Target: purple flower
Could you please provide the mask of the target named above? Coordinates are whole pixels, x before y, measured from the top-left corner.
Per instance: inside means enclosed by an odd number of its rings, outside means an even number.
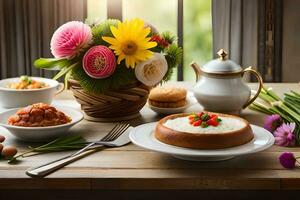
[[[283,167],[288,169],[292,169],[294,168],[296,163],[296,159],[293,153],[289,152],[286,152],[282,153],[279,157],[279,161]]]
[[[295,128],[295,123],[287,124],[283,123],[282,125],[275,130],[274,134],[275,140],[275,144],[281,146],[294,146],[296,144],[296,140],[295,136],[293,132]]]
[[[282,120],[280,116],[281,115],[275,114],[271,115],[270,115],[265,118],[264,123],[264,128],[271,132],[272,132],[278,128],[282,123]]]

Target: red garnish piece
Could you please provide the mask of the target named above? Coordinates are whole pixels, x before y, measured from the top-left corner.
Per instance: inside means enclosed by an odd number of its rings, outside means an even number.
[[[218,126],[221,119],[218,118],[218,115],[214,114],[207,113],[201,112],[200,112],[196,114],[192,114],[188,116],[189,122],[191,125],[196,126],[200,126],[204,128],[210,126]]]
[[[203,112],[200,112],[196,115],[199,117],[201,117],[203,114]]]
[[[219,117],[215,114],[210,114],[210,116],[209,114],[210,118]]]
[[[213,117],[206,122],[208,125],[214,126],[218,126],[219,122],[218,121],[218,116],[215,116]]]
[[[196,120],[198,121],[193,122],[193,126],[200,126],[201,125],[201,121],[200,120]]]

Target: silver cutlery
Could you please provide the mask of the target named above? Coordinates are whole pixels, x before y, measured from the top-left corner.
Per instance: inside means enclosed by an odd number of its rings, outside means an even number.
[[[129,131],[127,131],[131,125],[127,124],[117,124],[109,133],[98,141],[90,143],[86,146],[78,151],[74,153],[64,157],[36,167],[27,170],[26,173],[28,176],[35,177],[42,177],[46,176],[59,169],[77,160],[90,154],[95,152],[101,148],[105,147],[110,148],[115,147],[119,147],[127,144],[130,142],[129,135]]]

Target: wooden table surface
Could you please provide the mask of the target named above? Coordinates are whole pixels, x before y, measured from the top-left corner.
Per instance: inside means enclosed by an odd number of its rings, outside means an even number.
[[[91,190],[102,189],[113,190],[117,189],[124,190],[128,189],[141,190],[146,190],[150,189],[157,190],[169,189],[190,190],[206,189],[235,190],[257,190],[300,189],[300,167],[293,170],[287,170],[282,168],[278,162],[278,157],[282,151],[292,151],[296,156],[300,156],[300,148],[286,148],[274,146],[265,151],[250,155],[238,157],[227,161],[211,162],[196,162],[180,160],[164,154],[158,153],[140,148],[132,144],[130,144],[124,147],[104,150],[95,153],[76,162],[69,165],[45,178],[30,178],[25,173],[26,169],[58,158],[71,152],[52,153],[25,158],[19,163],[15,165],[10,165],[5,161],[0,161],[0,189],[84,189]],[[100,138],[113,127],[114,123],[97,123],[84,120],[70,130],[74,134],[80,134],[89,140],[94,140]],[[158,120],[160,117],[146,106],[141,110],[141,117],[130,122],[135,126],[139,124]],[[264,115],[255,113],[249,110],[242,111],[242,117],[257,125],[262,125]],[[6,135],[9,139],[4,143],[16,145],[21,152],[24,151],[28,143],[17,140],[12,136],[2,127],[0,133]],[[298,84],[265,84],[268,86],[272,86],[276,92],[282,94],[290,89],[298,91],[300,88]],[[66,91],[55,98],[59,101],[64,101],[71,105],[73,101],[73,97],[70,91]],[[193,83],[183,82],[171,83],[191,89]],[[201,108],[197,103],[188,109],[188,111],[197,111]],[[254,89],[256,85],[250,84]]]

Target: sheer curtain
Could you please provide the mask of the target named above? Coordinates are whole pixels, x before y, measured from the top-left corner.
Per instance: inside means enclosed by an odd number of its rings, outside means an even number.
[[[39,70],[35,69],[33,65],[34,60],[39,57],[51,57],[49,46],[52,35],[56,28],[67,21],[74,20],[84,20],[87,15],[87,9],[86,0],[0,0],[0,78],[14,77],[24,74],[35,76],[40,76],[51,77],[53,72]]]
[[[258,26],[258,15],[257,8],[258,0],[212,0],[213,31],[213,49],[214,57],[216,57],[216,52],[222,48],[228,51],[230,59],[245,67],[250,65],[254,67],[257,66],[257,52],[258,40],[257,36]]]

